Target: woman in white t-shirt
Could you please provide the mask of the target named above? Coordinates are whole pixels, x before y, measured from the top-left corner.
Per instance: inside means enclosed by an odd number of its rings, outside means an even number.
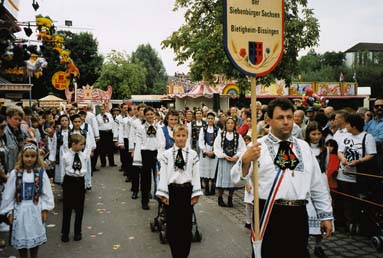
[[[338,188],[340,192],[354,196],[356,196],[358,192],[357,190],[356,177],[355,173],[357,172],[356,167],[359,164],[367,161],[373,158],[377,154],[375,141],[372,135],[365,132],[363,132],[364,121],[358,114],[351,114],[346,119],[346,128],[348,132],[342,140],[338,150],[338,156],[340,160],[340,166],[337,177],[338,183]],[[344,198],[343,205],[343,214],[346,225],[350,231],[354,231],[356,229],[355,225],[358,223],[357,216],[359,213],[358,202],[350,198]],[[365,154],[363,157],[363,139],[366,134],[365,143]]]

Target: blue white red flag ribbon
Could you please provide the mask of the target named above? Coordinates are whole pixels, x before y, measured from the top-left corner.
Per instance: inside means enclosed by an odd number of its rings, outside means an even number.
[[[285,170],[286,169],[283,170],[279,168],[278,170],[269,194],[268,199],[267,199],[263,209],[260,221],[260,240],[256,240],[254,232],[252,226],[251,229],[251,236],[253,248],[254,256],[256,258],[261,258],[261,248],[262,242],[266,229],[268,223],[270,218],[271,213],[275,200],[278,191],[284,176]]]

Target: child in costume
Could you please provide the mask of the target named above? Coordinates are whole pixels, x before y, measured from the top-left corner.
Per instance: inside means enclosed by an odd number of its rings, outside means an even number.
[[[30,257],[35,258],[38,254],[38,249],[40,245],[44,244],[47,240],[45,225],[48,215],[48,211],[54,209],[54,199],[49,179],[43,167],[43,163],[39,155],[38,148],[35,143],[27,143],[22,149],[18,157],[15,169],[10,172],[9,177],[4,189],[3,198],[1,205],[0,213],[7,215],[9,223],[12,224],[11,237],[11,245],[19,251],[21,257],[28,257],[28,249],[30,253]]]
[[[171,148],[165,151],[162,157],[161,161],[160,178],[156,194],[163,202],[166,206],[166,218],[167,222],[166,231],[166,235],[169,242],[173,258],[184,258],[188,257],[190,250],[192,238],[192,225],[193,205],[197,203],[202,192],[200,184],[199,163],[197,152],[185,146],[188,138],[188,128],[184,125],[176,125],[173,132],[173,136],[176,144]]]
[[[69,240],[70,225],[72,210],[74,209],[76,214],[74,228],[75,226],[74,235],[74,240],[78,241],[82,239],[82,223],[84,208],[85,193],[84,182],[84,178],[88,168],[87,163],[89,159],[83,151],[85,144],[85,137],[80,134],[74,134],[70,136],[71,149],[65,153],[62,159],[65,175],[63,181],[63,220],[61,234],[61,238],[62,242],[68,242]]]

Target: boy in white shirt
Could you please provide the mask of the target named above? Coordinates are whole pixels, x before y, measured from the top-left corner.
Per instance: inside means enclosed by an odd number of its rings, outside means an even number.
[[[161,198],[162,202],[166,205],[166,221],[167,219],[166,236],[170,245],[172,257],[188,257],[190,251],[192,236],[191,232],[192,228],[192,223],[193,205],[198,202],[199,196],[203,194],[201,190],[199,168],[199,159],[197,153],[193,150],[186,146],[188,135],[188,128],[184,125],[176,125],[173,132],[173,136],[176,144],[171,148],[165,151],[162,157],[161,162],[160,178],[156,195]]]
[[[70,225],[72,209],[75,209],[75,221],[74,240],[78,241],[82,239],[81,231],[85,197],[84,178],[85,174],[87,171],[87,159],[89,159],[82,150],[84,149],[85,141],[85,137],[80,134],[72,134],[70,137],[71,149],[65,153],[62,159],[65,174],[63,182],[63,218],[61,234],[61,238],[62,242],[68,242],[69,240]]]

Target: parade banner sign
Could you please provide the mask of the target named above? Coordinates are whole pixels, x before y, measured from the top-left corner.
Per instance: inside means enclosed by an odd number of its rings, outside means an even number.
[[[284,0],[224,0],[224,44],[225,50],[230,60],[239,71],[250,76],[263,76],[273,71],[280,61],[283,53],[284,35]]]
[[[69,87],[70,81],[67,77],[65,72],[61,71],[57,71],[52,77],[52,85],[58,90],[64,90]]]

